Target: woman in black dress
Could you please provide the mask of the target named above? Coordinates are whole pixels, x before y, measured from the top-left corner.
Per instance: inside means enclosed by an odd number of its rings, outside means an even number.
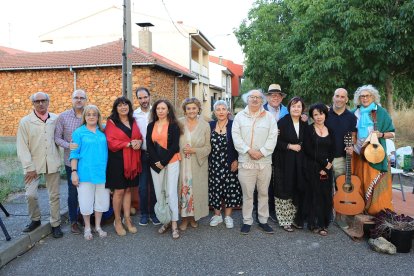
[[[233,121],[228,119],[229,112],[227,103],[223,100],[218,100],[213,107],[217,121],[210,121],[211,135],[210,141],[212,150],[209,156],[209,165],[208,169],[209,175],[209,205],[214,208],[214,215],[210,220],[210,226],[216,226],[224,221],[221,214],[222,200],[225,203],[224,220],[226,228],[233,228],[234,224],[231,216],[233,208],[241,206],[242,200],[242,190],[237,176],[238,164],[238,154],[234,147],[231,131]]]
[[[325,121],[328,115],[328,108],[322,102],[311,106],[309,112],[310,116],[315,122],[307,128],[304,140],[304,146],[307,162],[306,176],[309,186],[307,195],[308,211],[308,228],[314,232],[324,236],[328,234],[327,230],[332,214],[332,187],[332,163],[334,155],[334,142],[331,130],[325,125]]]
[[[141,171],[141,165],[140,150],[142,143],[142,136],[136,123],[133,117],[133,111],[131,101],[124,97],[120,97],[115,100],[111,113],[108,119],[105,131],[108,143],[108,160],[107,171],[106,188],[113,190],[113,206],[115,218],[114,225],[116,233],[120,236],[126,235],[126,231],[123,226],[121,219],[121,211],[123,208],[124,220],[125,225],[129,233],[136,233],[137,229],[132,223],[130,216],[131,198],[131,187],[137,186],[138,183],[136,178]]]
[[[278,121],[278,128],[280,132],[275,151],[272,157],[273,158],[275,174],[274,183],[276,213],[279,224],[286,232],[294,232],[292,226],[303,229],[305,184],[304,183],[303,166],[304,152],[303,154],[302,144],[305,130],[307,125],[300,119],[305,106],[303,100],[299,97],[293,97],[288,104],[289,115],[287,115]]]

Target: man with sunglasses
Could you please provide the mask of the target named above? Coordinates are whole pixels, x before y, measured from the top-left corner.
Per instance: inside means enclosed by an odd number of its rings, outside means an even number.
[[[40,176],[43,174],[46,180],[46,186],[48,190],[50,210],[50,223],[52,227],[52,233],[54,238],[61,238],[63,234],[60,227],[61,222],[60,217],[59,187],[60,181],[60,165],[61,161],[59,149],[54,140],[54,133],[57,119],[57,115],[48,111],[49,103],[49,95],[43,92],[38,92],[30,96],[34,109],[31,113],[21,119],[18,129],[16,142],[17,150],[17,154],[22,164],[24,175],[24,179],[29,216],[31,221],[22,232],[31,232],[40,226],[41,215],[38,200],[38,187],[40,180]]]
[[[63,112],[59,115],[57,120],[54,139],[57,145],[62,147],[64,150],[64,160],[68,185],[68,204],[69,220],[71,224],[71,232],[76,235],[83,233],[78,223],[78,195],[76,186],[72,185],[71,177],[72,173],[69,159],[70,151],[70,147],[72,139],[72,134],[81,124],[82,113],[87,102],[87,96],[85,90],[78,89],[73,92],[72,97],[72,108]]]

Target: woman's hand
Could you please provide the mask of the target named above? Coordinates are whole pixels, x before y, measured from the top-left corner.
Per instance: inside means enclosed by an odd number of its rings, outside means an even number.
[[[191,146],[187,144],[183,149],[183,153],[186,154],[194,154],[195,152],[196,151],[192,148],[191,147]]]
[[[293,151],[299,152],[301,149],[301,145],[299,144],[289,144],[289,149]]]
[[[157,162],[155,162],[156,167],[160,169],[161,171],[164,167],[160,162],[160,161]]]
[[[71,180],[73,185],[77,187],[79,187],[79,178],[77,172],[78,171],[72,171],[71,176]]]
[[[238,161],[236,160],[234,161],[233,161],[231,165],[231,170],[230,168],[231,172],[233,172],[237,171],[238,167]]]
[[[69,148],[70,150],[74,150],[78,148],[78,144],[74,143],[70,142],[72,143],[69,143]]]
[[[131,146],[134,150],[138,150],[140,149],[142,144],[142,140],[132,140],[131,142]]]
[[[332,163],[328,162],[327,166],[326,167],[327,170],[330,170],[332,167]]]

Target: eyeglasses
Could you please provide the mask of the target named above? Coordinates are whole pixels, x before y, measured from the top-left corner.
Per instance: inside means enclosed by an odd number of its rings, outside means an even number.
[[[39,104],[45,104],[49,101],[47,99],[44,99],[40,100],[33,100],[33,103],[38,105]]]
[[[79,101],[83,101],[87,99],[84,97],[73,97],[74,100]]]
[[[250,99],[255,100],[259,100],[263,98],[260,96],[249,96]]]
[[[98,114],[94,113],[90,113],[92,114],[85,114],[85,117],[98,117]]]
[[[362,99],[366,98],[370,98],[372,96],[370,94],[366,94],[364,95],[360,95],[359,98]]]

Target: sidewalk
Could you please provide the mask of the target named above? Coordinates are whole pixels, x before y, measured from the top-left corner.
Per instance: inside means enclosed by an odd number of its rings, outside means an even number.
[[[2,203],[6,209],[10,214],[10,217],[6,217],[4,213],[0,210],[0,215],[12,239],[7,241],[2,231],[0,231],[0,268],[15,258],[27,251],[43,238],[50,234],[51,230],[49,220],[49,210],[47,189],[39,189],[39,201],[42,217],[42,225],[34,231],[28,234],[21,232],[29,221],[26,203],[24,193],[19,193],[12,196],[8,202]],[[412,195],[414,178],[403,177],[403,181],[404,187],[404,192],[406,199],[405,203],[402,199],[401,191],[393,189],[393,201],[396,212],[405,214],[414,217],[414,193]],[[67,181],[62,179],[60,187],[60,194],[61,220],[63,225],[68,221],[67,212]],[[64,235],[71,235],[69,232]]]
[[[22,231],[29,222],[27,207],[24,192],[18,193],[10,197],[8,201],[3,203],[3,205],[10,214],[7,218],[1,209],[0,211],[0,216],[8,232],[11,237],[11,241],[6,241],[6,238],[0,228],[0,268],[10,261],[27,251],[43,238],[51,233],[51,227],[49,221],[49,205],[48,194],[46,188],[41,188],[39,191],[39,203],[42,217],[41,220],[41,226],[31,233],[23,233]],[[68,220],[67,213],[67,184],[66,180],[61,180],[60,191],[60,198],[61,218],[62,224]]]

